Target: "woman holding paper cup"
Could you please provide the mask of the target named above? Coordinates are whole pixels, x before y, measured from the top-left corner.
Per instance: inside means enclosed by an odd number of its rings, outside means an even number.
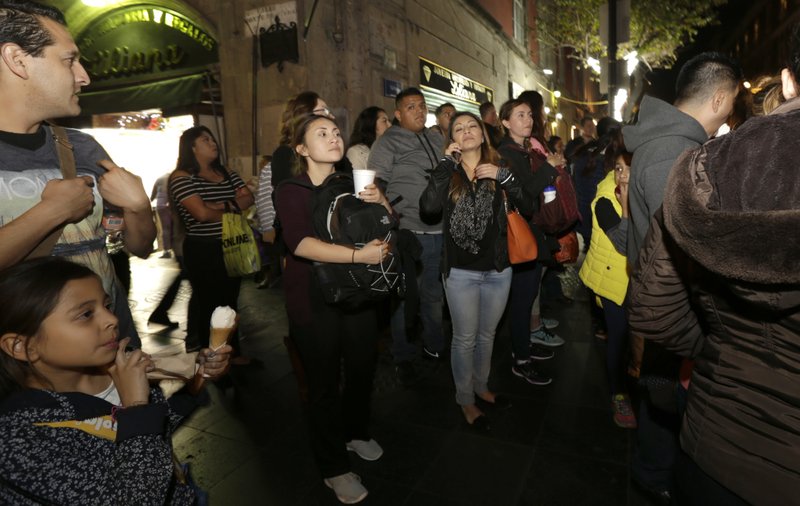
[[[333,489],[340,501],[347,503],[358,502],[368,495],[358,476],[351,472],[348,449],[366,460],[377,460],[384,450],[369,435],[370,402],[376,359],[377,324],[375,307],[370,303],[349,312],[325,303],[319,290],[315,289],[312,279],[312,262],[377,264],[388,256],[388,244],[376,239],[359,249],[324,242],[314,235],[311,212],[312,189],[289,183],[278,188],[276,205],[288,251],[283,285],[285,290],[290,336],[297,348],[305,371],[308,387],[308,414],[311,447],[326,485]],[[310,115],[300,119],[295,129],[293,145],[299,158],[297,179],[318,186],[334,171],[334,164],[343,158],[344,148],[339,129],[333,121],[324,116]],[[365,201],[380,204],[391,210],[386,198],[375,184],[370,184],[358,195]],[[342,364],[344,375],[344,389],[340,391]]]
[[[241,278],[228,276],[222,253],[222,217],[225,205],[234,203],[240,209],[246,209],[254,203],[253,195],[237,173],[226,170],[221,164],[217,144],[207,127],[199,126],[186,130],[180,138],[179,155],[176,169],[169,177],[169,190],[186,229],[186,236],[184,240],[184,258],[187,274],[192,287],[192,294],[189,304],[186,349],[190,351],[209,345],[209,320],[215,307],[222,305],[237,309]],[[231,345],[238,351],[238,336],[235,332],[231,338]]]
[[[491,145],[480,118],[469,112],[458,112],[453,116],[447,136],[449,144],[445,151],[445,156],[430,174],[427,187],[421,196],[419,204],[421,212],[432,215],[443,214],[444,247],[442,253],[442,274],[453,326],[453,336],[451,354],[452,371],[456,390],[456,401],[469,425],[480,431],[489,430],[489,421],[480,407],[500,409],[511,407],[508,399],[494,393],[487,387],[496,328],[505,308],[511,284],[512,273],[508,256],[507,227],[504,199],[523,213],[530,214],[530,203],[521,184],[501,161]]]

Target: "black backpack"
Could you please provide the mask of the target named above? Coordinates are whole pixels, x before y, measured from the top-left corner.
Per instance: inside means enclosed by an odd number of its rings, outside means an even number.
[[[354,196],[354,182],[349,174],[334,172],[318,187],[294,178],[284,181],[280,185],[293,184],[312,190],[311,207],[312,227],[317,238],[326,242],[359,248],[375,239],[385,240],[390,246],[390,253],[382,263],[374,265],[363,264],[314,262],[315,279],[326,302],[346,308],[356,308],[367,302],[383,299],[393,293],[402,293],[404,289],[403,275],[400,271],[399,260],[396,249],[396,220],[382,205],[363,201]]]

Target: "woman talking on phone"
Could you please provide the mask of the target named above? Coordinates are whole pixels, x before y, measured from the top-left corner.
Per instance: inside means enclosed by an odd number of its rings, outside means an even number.
[[[490,144],[480,119],[471,113],[461,112],[454,115],[450,124],[446,156],[431,173],[428,185],[420,199],[420,210],[427,214],[443,213],[444,244],[441,264],[445,290],[453,326],[451,354],[452,371],[456,388],[456,399],[468,424],[481,431],[490,429],[488,419],[476,403],[480,402],[484,407],[505,408],[510,406],[509,401],[489,390],[488,383],[495,332],[508,298],[512,274],[508,257],[507,224],[503,201],[505,192],[512,205],[530,215],[529,200],[523,197],[523,189],[507,167],[503,166]]]

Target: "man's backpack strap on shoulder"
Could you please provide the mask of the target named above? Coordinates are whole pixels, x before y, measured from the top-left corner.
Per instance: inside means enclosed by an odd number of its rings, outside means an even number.
[[[58,125],[50,124],[50,126],[56,146],[61,171],[64,179],[69,179],[77,177],[76,165],[73,146],[68,140],[66,129]]]
[[[77,177],[76,165],[73,148],[72,144],[68,141],[66,130],[62,127],[49,123],[55,144],[63,179],[71,179]],[[43,239],[36,248],[28,254],[27,259],[49,256],[62,234],[64,226],[60,226]]]

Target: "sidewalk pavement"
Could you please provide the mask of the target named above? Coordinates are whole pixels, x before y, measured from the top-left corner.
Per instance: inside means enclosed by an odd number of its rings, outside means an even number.
[[[508,326],[502,322],[496,339],[490,387],[512,399],[512,409],[491,413],[492,432],[477,434],[465,423],[455,400],[449,364],[419,359],[414,364],[422,379],[410,389],[400,385],[388,352],[389,338],[382,336],[373,403],[373,436],[386,451],[380,461],[366,462],[351,454],[354,472],[359,473],[370,494],[361,504],[385,506],[463,506],[650,505],[631,484],[629,467],[634,432],[618,428],[612,422],[610,400],[605,377],[605,345],[593,337],[588,312],[588,297],[545,314],[560,321],[557,333],[566,339],[566,345],[557,349],[555,359],[542,363],[542,370],[554,377],[552,386],[533,387],[512,375]],[[296,381],[282,340],[288,331],[281,288],[258,290],[251,280],[243,280],[240,298],[240,325],[243,353],[258,360],[256,365],[234,367],[231,374],[235,387],[223,391],[211,385],[212,405],[197,411],[174,435],[174,448],[179,459],[190,464],[195,481],[208,492],[213,506],[263,505],[276,506],[340,504],[318,474],[307,440],[305,423]],[[160,326],[147,326],[147,318],[178,271],[176,262],[153,255],[148,260],[132,259],[131,308],[146,351],[182,347],[190,287],[186,280],[170,313],[171,320],[181,322],[181,328],[159,335]]]

